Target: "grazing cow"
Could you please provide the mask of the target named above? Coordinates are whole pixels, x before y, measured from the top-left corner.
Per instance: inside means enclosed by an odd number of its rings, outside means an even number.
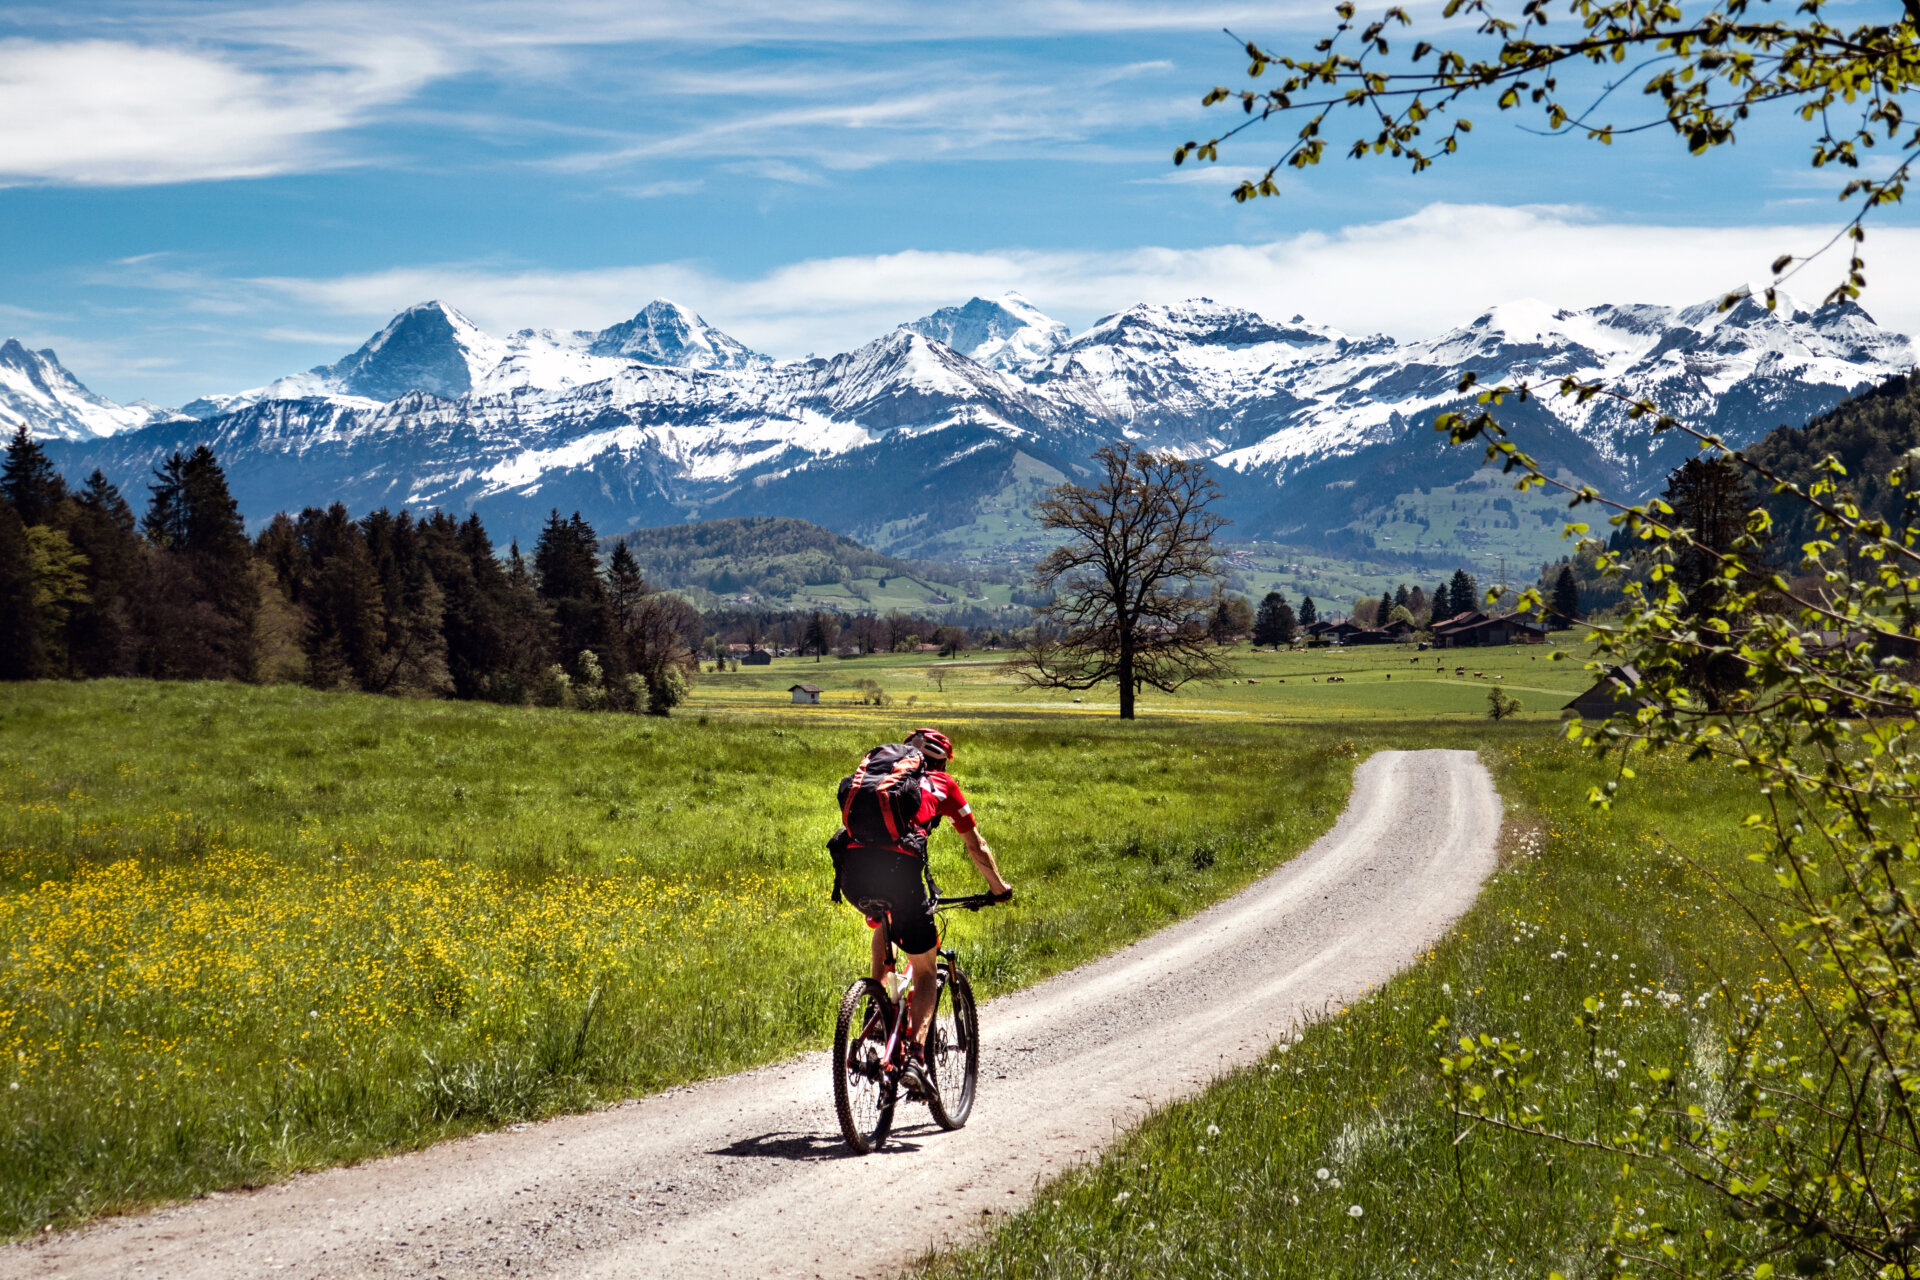
[[[1473,677],[1479,679],[1484,679],[1485,676],[1484,672],[1478,671],[1473,672]]]

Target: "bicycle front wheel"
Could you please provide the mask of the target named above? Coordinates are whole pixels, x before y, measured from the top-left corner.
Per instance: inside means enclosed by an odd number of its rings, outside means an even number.
[[[928,1105],[934,1119],[943,1129],[958,1129],[966,1123],[973,1104],[979,1064],[978,1014],[968,979],[958,967],[943,959],[938,967],[939,983],[934,1021],[927,1038],[927,1060],[934,1087]]]
[[[867,977],[854,981],[845,992],[839,1006],[832,1055],[833,1086],[836,1109],[845,1141],[858,1153],[869,1154],[884,1144],[890,1131],[895,1107],[895,1082],[883,1071],[886,1044],[889,1033],[888,1005],[881,985]]]

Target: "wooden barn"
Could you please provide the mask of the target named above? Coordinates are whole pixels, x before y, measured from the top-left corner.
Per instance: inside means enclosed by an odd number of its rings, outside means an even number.
[[[1548,626],[1514,614],[1492,617],[1475,610],[1451,618],[1433,628],[1433,644],[1439,648],[1494,646],[1521,643],[1547,643]]]
[[[1609,667],[1605,674],[1591,687],[1568,703],[1562,710],[1575,712],[1580,718],[1587,720],[1605,720],[1617,714],[1630,713],[1647,701],[1636,695],[1642,679],[1636,669],[1630,665]]]

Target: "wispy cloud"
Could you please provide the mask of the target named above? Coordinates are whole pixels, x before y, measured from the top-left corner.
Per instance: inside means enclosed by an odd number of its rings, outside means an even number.
[[[355,46],[351,64],[276,72],[253,69],[221,54],[108,40],[48,41],[0,40],[0,181],[127,185],[252,177],[345,164],[346,157],[325,147],[324,138],[364,122],[378,109],[402,101],[439,72],[438,52],[404,39]]]
[[[696,194],[705,188],[705,179],[673,179],[650,182],[628,187],[614,188],[615,193],[637,199],[651,199]]]
[[[526,327],[597,328],[630,315],[655,296],[673,297],[757,348],[785,357],[848,349],[939,306],[1014,289],[1076,328],[1133,304],[1207,296],[1282,318],[1297,314],[1353,332],[1424,336],[1464,322],[1486,305],[1526,295],[1573,308],[1608,302],[1694,303],[1758,276],[1777,253],[1815,248],[1832,231],[1818,224],[1751,228],[1679,228],[1601,222],[1574,208],[1433,205],[1409,217],[1251,244],[1185,248],[1147,247],[1106,253],[1012,249],[996,252],[922,251],[800,260],[749,278],[732,278],[690,261],[587,270],[507,269],[481,264],[445,264],[324,278],[221,279],[150,269],[126,279],[175,293],[188,308],[352,317],[370,331],[405,305],[432,297],[446,298],[495,333]],[[1920,332],[1920,229],[1886,228],[1870,238],[1868,306],[1883,322]],[[1816,265],[1799,285],[1804,296],[1818,298],[1843,272],[1844,259]]]
[[[1137,91],[1144,79],[1172,70],[1164,58],[1097,64],[1061,58],[1057,40],[1016,49],[1021,38],[1204,29],[1257,12],[1241,5],[1194,8],[1142,3],[1005,3],[965,6],[836,3],[630,4],[604,0],[556,0],[540,5],[423,1],[403,6],[319,0],[276,7],[78,3],[56,14],[19,11],[13,29],[41,34],[0,40],[0,181],[127,185],[245,178],[379,162],[350,131],[381,122],[527,142],[547,130],[529,160],[579,174],[630,168],[660,157],[759,158],[842,170],[934,155],[965,156],[1084,143],[1193,109]],[[483,112],[427,105],[428,89],[461,81],[504,88]],[[621,104],[596,116],[626,123],[626,128],[580,129],[581,102]]]

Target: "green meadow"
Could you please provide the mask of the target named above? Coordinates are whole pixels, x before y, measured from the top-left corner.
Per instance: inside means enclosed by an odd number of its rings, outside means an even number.
[[[1497,686],[1522,704],[1524,719],[1557,719],[1566,703],[1593,681],[1585,667],[1589,646],[1562,632],[1553,644],[1421,652],[1412,644],[1270,652],[1239,648],[1237,677],[1216,685],[1191,685],[1172,695],[1143,691],[1138,713],[1148,720],[1186,717],[1259,723],[1476,722],[1486,719],[1489,689]],[[1051,712],[1099,719],[1114,717],[1118,698],[1109,690],[1073,693],[1024,689],[1007,669],[1005,653],[977,652],[944,660],[932,654],[869,655],[851,658],[775,658],[770,665],[699,675],[690,711],[771,711],[791,703],[790,686],[806,682],[822,688],[820,713],[859,708],[869,682],[887,695],[894,711],[923,715]]]
[[[1006,992],[1102,954],[1228,894],[1307,845],[1341,810],[1355,762],[1381,747],[1475,746],[1496,773],[1510,812],[1504,868],[1450,939],[1380,994],[1307,1029],[1299,1041],[1123,1137],[1105,1158],[1060,1180],[977,1248],[925,1261],[926,1276],[1518,1275],[1595,1273],[1625,1183],[1605,1163],[1459,1126],[1447,1111],[1436,1060],[1459,1030],[1521,1036],[1562,1064],[1568,1112],[1597,1127],[1618,1121],[1603,1072],[1626,1069],[1638,1047],[1700,1033],[1689,1017],[1712,972],[1745,972],[1757,939],[1675,863],[1675,851],[1741,868],[1734,781],[1693,765],[1654,763],[1613,815],[1585,807],[1595,766],[1558,743],[1559,707],[1589,681],[1579,644],[1440,654],[1397,648],[1241,654],[1238,680],[1147,698],[1140,721],[1119,723],[1107,697],[1023,691],[993,655],[890,655],[705,673],[672,720],[222,685],[107,682],[0,688],[0,1230],[13,1235],[604,1102],[771,1060],[824,1041],[833,993],[863,964],[865,929],[826,899],[832,785],[865,747],[933,721],[959,741],[956,767],[1021,898],[1016,908],[962,919],[953,930],[984,993]],[[1589,994],[1645,990],[1594,1039],[1570,1021]],[[938,835],[935,869],[952,888],[973,883],[955,838]],[[1499,725],[1485,717],[1489,687],[1518,698],[1525,710]],[[787,687],[803,680],[825,688],[823,706],[792,706]]]
[[[711,678],[672,720],[215,684],[49,683],[0,687],[0,1230],[10,1235],[615,1099],[767,1061],[825,1041],[835,993],[864,962],[865,931],[853,911],[827,902],[834,784],[866,748],[933,717],[959,742],[957,769],[1020,896],[1018,907],[965,918],[954,929],[983,994],[1012,989],[1106,952],[1229,893],[1310,843],[1342,809],[1354,762],[1372,749],[1435,730],[1369,722],[1285,725],[1242,713],[1117,719],[998,707],[793,708],[770,689]],[[975,882],[953,835],[935,837],[936,872],[955,889]],[[882,672],[889,683],[926,682],[910,663],[842,664]]]
[[[1640,760],[1614,811],[1595,811],[1585,801],[1597,767],[1565,744],[1539,734],[1481,746],[1508,806],[1501,868],[1472,910],[1433,953],[1366,1000],[1320,1019],[1260,1062],[1157,1114],[1095,1162],[1039,1189],[1029,1209],[1000,1223],[975,1247],[923,1261],[916,1280],[1004,1277],[1268,1277],[1368,1280],[1378,1277],[1571,1278],[1615,1275],[1608,1253],[1615,1226],[1662,1220],[1684,1234],[1729,1228],[1715,1203],[1678,1181],[1629,1177],[1615,1157],[1477,1126],[1457,1116],[1439,1064],[1465,1037],[1534,1050],[1540,1101],[1554,1125],[1577,1139],[1609,1137],[1642,1124],[1627,1089],[1649,1061],[1686,1061],[1711,1081],[1728,1049],[1730,1014],[1765,1014],[1769,1052],[1799,1053],[1811,1037],[1769,961],[1767,938],[1697,868],[1745,885],[1760,838],[1739,825],[1753,798],[1734,771],[1670,759]]]

